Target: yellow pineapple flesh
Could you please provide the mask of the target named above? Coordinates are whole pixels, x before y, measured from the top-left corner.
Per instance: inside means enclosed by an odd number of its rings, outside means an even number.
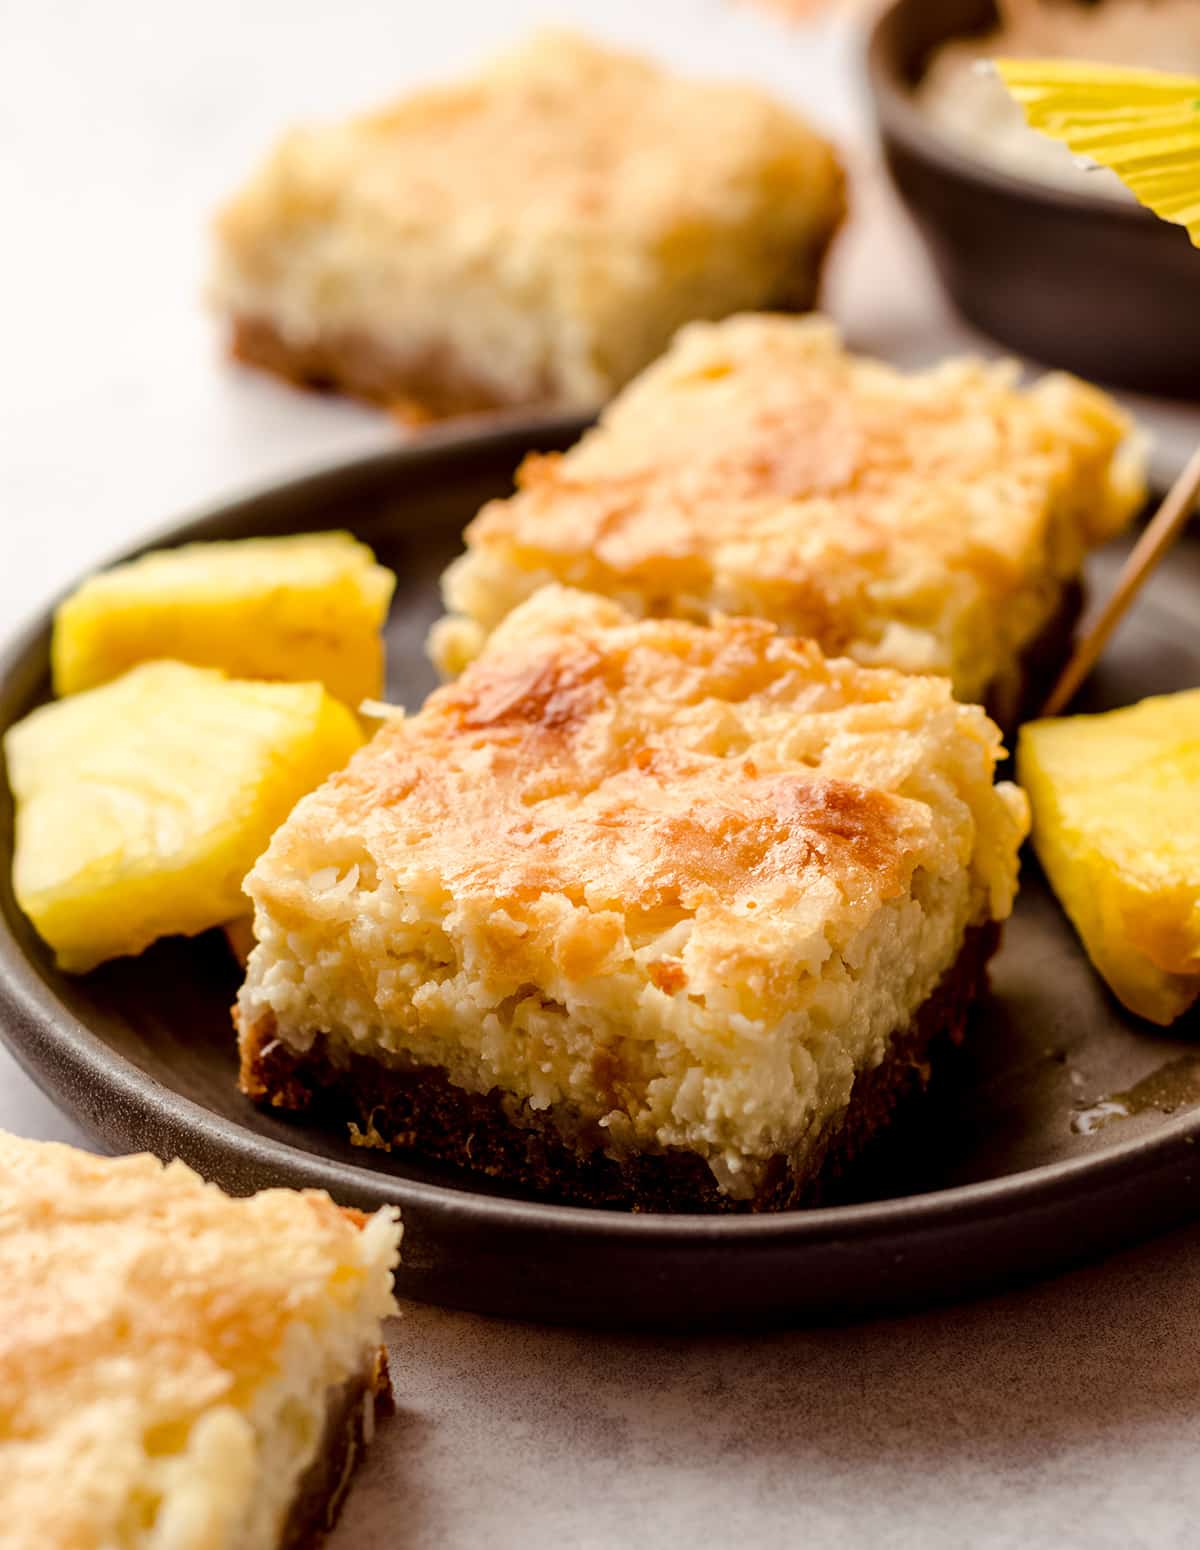
[[[395,583],[394,574],[376,563],[371,550],[346,533],[332,533],[194,544],[151,553],[88,579],[56,611],[51,651],[54,692],[68,696],[112,680],[140,662],[167,658],[222,670],[236,677],[323,683],[330,693],[350,705],[383,692],[384,654],[381,632]]]
[[[241,881],[298,799],[346,762],[364,739],[354,715],[320,685],[236,681],[219,672],[166,661],[140,665],[113,683],[37,709],[5,734],[4,751],[16,806],[14,889],[19,903],[67,971],[83,972],[112,957],[139,953],[161,935],[197,933],[248,913]]]
[[[1051,884],[1077,930],[1094,965],[1126,1008],[1162,1026],[1180,1017],[1200,996],[1200,693],[1200,689],[1153,698],[1108,714],[1047,720],[1026,725],[1020,735],[1017,775],[1032,801],[1034,845]]]

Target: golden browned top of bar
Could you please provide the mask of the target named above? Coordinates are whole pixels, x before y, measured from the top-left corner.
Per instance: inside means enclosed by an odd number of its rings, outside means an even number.
[[[1086,550],[1121,529],[1143,496],[1140,471],[1118,453],[1130,427],[1106,394],[1060,374],[1021,391],[1009,366],[959,359],[913,376],[845,351],[834,328],[822,320],[748,315],[685,329],[665,356],[625,390],[571,452],[527,459],[514,497],[487,505],[467,532],[468,555],[447,573],[447,605],[469,625],[488,631],[499,615],[547,578],[618,597],[635,611],[701,617],[710,609],[761,616],[869,664],[946,673],[963,696],[978,698],[1046,622],[1061,583],[1076,574]],[[442,666],[458,666],[451,644]]]
[[[288,874],[304,878],[309,839],[357,835],[373,874],[390,886],[436,888],[452,904],[480,896],[514,917],[514,951],[545,951],[559,904],[582,908],[592,923],[573,928],[580,953],[599,965],[616,919],[662,922],[706,911],[772,930],[768,908],[816,911],[837,939],[859,928],[876,905],[905,891],[915,868],[995,867],[996,896],[1008,899],[1013,855],[970,854],[971,815],[947,785],[943,801],[936,772],[966,762],[979,780],[980,830],[992,831],[1005,806],[990,784],[1000,736],[980,709],[956,705],[944,680],[910,678],[825,659],[813,644],[781,637],[768,623],[724,618],[708,629],[673,620],[634,621],[609,601],[550,587],[512,615],[461,680],[436,692],[417,716],[387,725],[346,770],[300,806],[250,880],[251,893]]]
[[[841,175],[829,146],[799,116],[753,85],[679,78],[645,57],[602,46],[570,31],[547,28],[463,82],[421,90],[387,107],[338,124],[295,129],[282,141],[264,172],[229,205],[221,217],[220,234],[234,246],[257,234],[266,201],[278,219],[290,213],[294,222],[364,219],[370,212],[401,234],[407,221],[424,229],[443,216],[473,215],[478,241],[486,247],[496,226],[518,226],[526,236],[547,228],[572,232],[578,242],[596,233],[647,240],[659,235],[682,244],[703,239],[688,222],[745,218],[738,201],[773,180],[780,199],[800,198],[834,218],[841,207]]]

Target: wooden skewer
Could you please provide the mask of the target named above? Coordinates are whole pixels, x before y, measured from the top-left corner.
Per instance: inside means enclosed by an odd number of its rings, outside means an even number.
[[[1068,705],[1092,669],[1112,634],[1144,584],[1167,553],[1185,526],[1200,494],[1200,452],[1198,448],[1128,557],[1108,602],[1085,636],[1081,639],[1042,709],[1042,716],[1056,716]]]

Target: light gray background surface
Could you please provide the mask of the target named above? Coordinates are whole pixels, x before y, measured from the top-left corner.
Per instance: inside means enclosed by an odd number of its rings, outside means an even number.
[[[910,363],[971,340],[948,315],[872,164],[849,27],[789,30],[721,0],[436,0],[212,0],[189,6],[142,0],[0,0],[0,619],[13,628],[79,572],[144,530],[265,480],[390,443],[397,431],[372,412],[295,393],[223,365],[214,328],[200,307],[207,212],[285,122],[366,105],[410,82],[455,69],[536,19],[557,16],[653,48],[686,67],[755,76],[804,104],[854,152],[859,216],[838,253],[828,302],[856,345]],[[885,1547],[889,1550],[1200,1546],[1200,1231],[1188,1231],[1053,1282],[984,1302],[866,1326],[747,1338],[633,1339],[541,1330],[412,1307],[390,1333],[400,1416],[384,1430],[332,1543],[375,1550],[571,1550],[575,1547]],[[0,1051],[0,1125],[27,1135],[84,1140]],[[1200,413],[1146,406],[1172,459],[1200,432]]]

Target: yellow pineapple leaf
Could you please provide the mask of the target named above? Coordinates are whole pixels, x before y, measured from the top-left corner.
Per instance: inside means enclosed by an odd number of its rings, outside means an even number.
[[[1078,156],[1112,170],[1141,202],[1164,219],[1185,226],[1194,243],[1200,247],[1200,77],[1072,61],[999,59],[995,63],[999,75],[1023,109],[1030,126],[1067,145]]]

